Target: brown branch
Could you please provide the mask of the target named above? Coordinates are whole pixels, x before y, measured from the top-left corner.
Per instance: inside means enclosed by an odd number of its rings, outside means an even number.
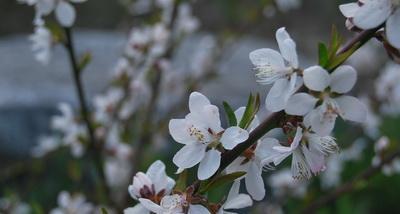
[[[352,179],[350,182],[345,183],[338,187],[333,191],[329,193],[324,195],[317,200],[308,205],[307,207],[303,209],[302,213],[307,214],[316,212],[318,209],[325,205],[334,201],[342,195],[351,192],[356,189],[356,187],[359,182],[367,180],[373,176],[381,171],[382,167],[391,162],[397,157],[400,156],[400,150],[399,150],[384,158],[379,165],[375,166],[372,166],[363,171]]]

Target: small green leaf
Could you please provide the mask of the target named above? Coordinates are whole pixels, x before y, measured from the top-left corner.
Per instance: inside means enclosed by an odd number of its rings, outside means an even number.
[[[342,39],[339,34],[336,26],[334,24],[332,27],[331,35],[331,39],[329,47],[329,59],[333,59],[335,56],[337,52],[340,47],[342,40]]]
[[[183,172],[179,174],[179,177],[176,183],[174,190],[179,191],[184,191],[186,188],[187,184],[187,180],[188,174],[187,170],[184,170]]]
[[[327,66],[329,58],[328,57],[328,50],[325,44],[324,43],[320,43],[318,44],[319,60],[319,64],[322,68],[323,67]]]
[[[240,177],[244,176],[247,173],[245,172],[239,171],[241,172],[235,172],[233,173],[220,176],[212,180],[206,184],[202,185],[200,188],[200,193],[205,193],[214,188],[215,187],[217,187],[225,183],[227,183],[231,182]]]
[[[228,120],[229,126],[236,126],[237,124],[237,120],[234,112],[230,105],[226,102],[224,100],[223,105],[224,109]]]
[[[101,213],[104,214],[108,214],[108,212],[103,206],[101,209]]]
[[[254,98],[252,94],[249,95],[251,96],[249,96],[245,111],[239,124],[239,127],[245,129],[247,125],[252,121],[249,120],[253,119],[251,117],[253,113],[254,107]]]
[[[46,22],[45,26],[51,33],[53,41],[57,43],[60,42],[64,42],[65,40],[65,34],[63,28],[58,24],[54,22],[49,22],[51,21],[47,22]]]
[[[92,59],[92,56],[90,52],[85,52],[81,58],[80,58],[78,66],[81,72],[91,61]]]
[[[353,47],[347,51],[335,57],[329,64],[328,68],[329,70],[333,70],[335,69],[350,57],[358,48],[359,47],[355,46]]]

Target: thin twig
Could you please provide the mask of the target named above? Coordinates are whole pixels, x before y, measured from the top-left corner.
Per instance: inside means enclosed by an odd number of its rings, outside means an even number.
[[[88,151],[91,155],[93,159],[100,181],[100,188],[102,188],[105,196],[108,196],[108,190],[104,173],[102,159],[101,155],[102,151],[101,145],[97,142],[94,133],[94,129],[90,117],[89,110],[87,105],[87,101],[84,93],[83,82],[82,84],[81,73],[82,71],[78,64],[73,41],[73,36],[70,28],[64,28],[66,37],[65,47],[69,55],[70,63],[72,67],[72,71],[74,83],[77,91],[79,102],[80,107],[81,115],[86,127],[89,138],[89,142]]]

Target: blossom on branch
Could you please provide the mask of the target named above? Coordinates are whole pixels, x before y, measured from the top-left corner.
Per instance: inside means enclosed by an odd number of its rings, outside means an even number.
[[[302,84],[302,79],[297,75],[298,67],[299,69],[298,58],[295,43],[285,29],[286,28],[279,28],[276,33],[276,38],[280,51],[280,53],[274,50],[267,48],[259,49],[254,51],[249,54],[249,58],[255,66],[256,74],[259,83],[268,85],[273,84],[266,98],[266,107],[269,111],[276,112],[280,111],[284,109],[289,98]]]

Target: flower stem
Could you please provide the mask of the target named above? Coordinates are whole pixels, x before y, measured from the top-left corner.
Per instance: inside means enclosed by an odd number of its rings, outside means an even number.
[[[94,133],[94,129],[92,123],[90,119],[89,108],[88,108],[81,77],[82,68],[79,67],[76,55],[73,41],[73,37],[72,33],[71,28],[64,28],[66,39],[65,43],[65,47],[68,53],[72,70],[72,74],[78,97],[80,108],[82,118],[85,124],[89,139],[88,152],[93,159],[94,163],[99,179],[98,190],[103,193],[98,197],[103,197],[103,201],[107,195],[107,191],[108,192],[103,169],[103,164],[101,156],[102,149],[100,144],[97,143]]]

